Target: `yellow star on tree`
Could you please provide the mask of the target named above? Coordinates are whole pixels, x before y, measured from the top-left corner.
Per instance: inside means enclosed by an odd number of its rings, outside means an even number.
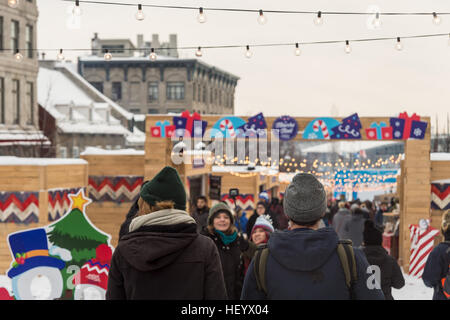
[[[71,206],[73,211],[73,209],[78,209],[83,212],[84,212],[84,207],[93,201],[84,195],[84,190],[82,189],[80,189],[77,194],[70,194],[69,197],[71,198],[72,204]]]

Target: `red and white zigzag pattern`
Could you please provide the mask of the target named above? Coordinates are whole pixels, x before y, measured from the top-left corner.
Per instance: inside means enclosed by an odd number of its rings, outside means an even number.
[[[423,232],[420,229],[418,225],[410,225],[410,236],[411,244],[410,257],[409,274],[416,277],[421,278],[422,276],[426,261],[433,248],[434,244],[434,238],[440,231],[430,227]]]
[[[432,208],[435,208],[441,210],[445,210],[450,209],[450,184],[445,184],[433,183],[431,189],[431,204]]]
[[[249,210],[253,210],[255,208],[254,195],[252,194],[243,194],[236,197],[236,206],[241,208],[245,211]],[[229,207],[234,208],[234,202],[232,198],[230,198],[228,194],[224,194],[223,196],[222,194],[222,201],[225,201]]]
[[[38,192],[0,192],[0,222],[11,222],[22,223],[37,222],[39,214],[39,203]]]
[[[122,177],[106,177],[91,176],[89,179],[89,194],[91,198],[95,201],[115,201],[119,202],[126,201],[133,201],[138,197],[140,190],[141,185],[143,181],[143,177],[138,176]]]

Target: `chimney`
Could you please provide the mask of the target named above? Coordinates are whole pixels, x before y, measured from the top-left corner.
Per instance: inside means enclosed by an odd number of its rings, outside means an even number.
[[[176,48],[177,46],[177,34],[170,34],[169,37],[169,47],[172,48]],[[178,58],[178,53],[177,49],[170,49],[169,54],[169,56]]]
[[[159,35],[157,34],[152,34],[152,39],[151,46],[156,49],[159,48],[160,48],[159,37]]]
[[[91,53],[92,55],[96,55],[101,54],[101,52],[99,53],[95,52],[97,51],[95,50],[99,48],[99,43],[98,32],[94,33],[94,38],[91,39]]]

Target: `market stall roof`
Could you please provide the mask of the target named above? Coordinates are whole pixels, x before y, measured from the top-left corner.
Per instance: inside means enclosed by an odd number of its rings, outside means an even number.
[[[93,147],[88,147],[79,155],[145,155],[145,151],[143,150],[138,150],[130,148],[126,149],[106,150],[101,148]]]
[[[56,158],[26,158],[11,156],[0,156],[0,165],[6,166],[11,165],[9,166],[23,165],[40,166],[57,165],[80,164],[87,164],[88,162],[82,159],[78,159]]]

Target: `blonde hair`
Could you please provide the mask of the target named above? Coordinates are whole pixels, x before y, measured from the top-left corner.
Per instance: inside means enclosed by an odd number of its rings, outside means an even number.
[[[441,230],[443,234],[447,232],[449,230],[450,222],[450,210],[448,210],[444,212],[442,216]]]
[[[166,200],[158,202],[156,202],[154,206],[148,204],[141,196],[138,200],[138,205],[139,209],[137,215],[138,216],[140,216],[154,212],[166,209],[173,209],[175,204],[174,202],[170,200]]]
[[[345,206],[345,202],[341,201],[338,203],[338,207],[340,208],[344,208]]]

